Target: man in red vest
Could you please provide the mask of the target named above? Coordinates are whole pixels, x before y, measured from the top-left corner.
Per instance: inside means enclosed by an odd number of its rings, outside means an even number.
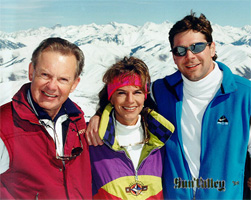
[[[86,127],[83,112],[77,105],[68,98],[69,94],[74,91],[79,82],[84,63],[84,56],[82,51],[75,45],[61,38],[49,38],[41,42],[33,53],[29,69],[29,79],[31,82],[23,85],[19,91],[13,97],[12,101],[0,107],[0,195],[0,199],[91,199],[91,175],[88,146],[83,136]]]

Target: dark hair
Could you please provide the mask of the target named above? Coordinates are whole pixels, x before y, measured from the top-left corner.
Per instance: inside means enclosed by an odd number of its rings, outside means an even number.
[[[107,89],[107,85],[112,82],[114,78],[126,73],[126,74],[130,75],[137,74],[140,76],[142,85],[141,89],[144,93],[149,91],[150,85],[150,77],[148,68],[146,64],[141,60],[137,58],[132,57],[126,58],[128,57],[124,57],[124,59],[119,61],[110,67],[105,73],[103,77],[103,81],[105,84],[103,88],[99,93],[99,107],[100,107],[102,111],[108,103],[109,103]],[[145,90],[145,86],[147,83],[147,91]]]
[[[80,75],[83,69],[84,63],[84,55],[82,51],[79,47],[72,43],[64,39],[57,37],[53,38],[52,36],[52,38],[48,38],[42,41],[37,48],[33,52],[31,60],[34,67],[35,68],[37,64],[39,56],[45,51],[52,51],[59,52],[64,55],[68,55],[71,54],[75,56],[77,61],[77,66],[75,77],[76,78]]]
[[[211,26],[211,24],[209,20],[208,21],[204,14],[201,14],[200,17],[196,17],[195,14],[195,12],[191,11],[191,14],[186,16],[181,20],[175,23],[169,32],[169,40],[171,47],[171,49],[173,49],[174,43],[174,37],[179,33],[186,32],[184,31],[191,30],[202,33],[207,41],[208,42],[213,42],[212,34],[213,30]],[[213,58],[214,62],[217,58],[217,55],[215,54]]]

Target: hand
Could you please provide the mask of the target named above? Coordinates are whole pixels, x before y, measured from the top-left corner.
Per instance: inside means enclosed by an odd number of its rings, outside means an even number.
[[[95,145],[93,146],[103,145],[103,141],[100,138],[98,133],[100,120],[100,116],[96,115],[94,115],[90,120],[86,131],[85,134],[85,136],[89,145]]]
[[[247,184],[250,190],[251,190],[251,178],[250,176],[247,182]]]

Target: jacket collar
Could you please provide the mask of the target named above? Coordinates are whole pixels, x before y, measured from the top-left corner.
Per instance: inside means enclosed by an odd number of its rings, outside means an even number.
[[[220,62],[217,62],[218,65],[221,71],[222,69],[223,73],[223,78],[221,86],[221,93],[223,94],[227,94],[235,91],[236,89],[237,91],[237,86],[235,81],[234,78],[233,74],[229,68],[224,64]]]
[[[68,98],[67,99],[63,104],[61,108],[54,119],[52,120],[51,118],[46,111],[37,104],[32,97],[30,90],[30,88],[29,87],[27,94],[27,99],[30,105],[33,109],[39,119],[46,119],[50,120],[55,121],[61,116],[67,114],[65,115],[72,116],[80,114],[80,112],[76,107],[72,101]]]
[[[20,90],[16,93],[12,99],[13,101],[13,106],[16,111],[21,118],[29,120],[35,122],[33,123],[38,123],[38,119],[51,119],[47,113],[37,104],[34,101],[29,93],[31,83],[27,83],[22,86]],[[69,116],[77,116],[82,113],[80,111],[72,101],[68,98],[63,105],[60,111],[55,119],[56,119],[63,114],[67,114]]]
[[[223,79],[221,85],[221,93],[219,94],[227,94],[233,92],[237,89],[237,86],[235,82],[234,77],[230,69],[224,64],[220,62],[216,61],[221,71],[223,71]],[[165,77],[165,84],[169,89],[176,97],[178,100],[182,100],[183,93],[182,90],[183,82],[180,71],[176,71],[175,73],[170,76]]]
[[[170,137],[174,131],[174,126],[167,120],[165,118],[154,111],[150,112],[150,108],[149,110],[150,114],[148,115],[147,120],[148,127],[147,132],[149,133],[150,137],[148,143],[157,147],[162,147],[165,143]],[[99,135],[100,137],[104,142],[115,150],[117,150],[121,149],[115,136],[115,129],[112,115],[111,115],[113,108],[111,104],[108,104],[102,114],[101,119],[99,130]]]

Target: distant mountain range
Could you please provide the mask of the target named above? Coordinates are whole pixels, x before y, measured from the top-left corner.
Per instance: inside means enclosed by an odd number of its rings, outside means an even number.
[[[32,52],[42,40],[48,37],[61,37],[74,43],[82,49],[85,55],[85,65],[83,74],[81,76],[81,81],[75,92],[73,93],[72,98],[79,103],[83,110],[88,110],[88,116],[94,112],[97,101],[97,94],[102,86],[102,76],[106,69],[118,60],[126,56],[134,56],[140,58],[148,65],[152,79],[153,80],[160,78],[172,73],[177,70],[172,58],[168,37],[168,33],[173,24],[167,21],[160,24],[148,22],[141,26],[136,26],[114,22],[104,25],[99,25],[93,24],[78,26],[66,26],[56,25],[51,28],[41,27],[37,29],[31,29],[10,33],[0,32],[0,88],[4,88],[12,87],[7,93],[1,93],[0,103],[2,104],[10,100],[11,96],[19,87],[14,87],[15,83],[20,87],[20,83],[27,82],[27,72]],[[251,26],[247,26],[240,28],[228,26],[220,26],[213,23],[213,37],[216,44],[216,48],[219,61],[223,62],[231,68],[232,72],[251,80]]]

